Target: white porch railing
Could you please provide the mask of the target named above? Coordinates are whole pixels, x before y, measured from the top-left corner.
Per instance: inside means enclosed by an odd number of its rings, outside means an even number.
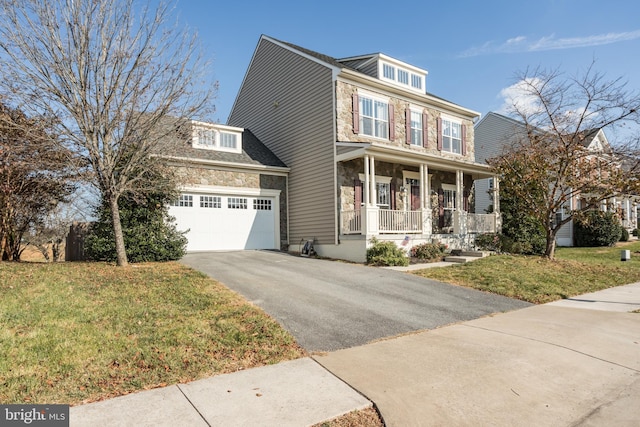
[[[395,210],[379,209],[379,219],[378,228],[380,233],[422,233],[422,211],[405,211]]]
[[[341,226],[342,234],[360,234],[362,230],[362,221],[361,210],[347,210],[345,211],[341,211],[340,214]]]
[[[377,220],[377,224],[368,224],[368,230],[375,230],[372,234],[413,234],[422,233],[431,234],[431,230],[427,231],[423,230],[423,211],[406,211],[382,209],[377,209],[377,216],[375,212],[369,221],[373,221]],[[460,223],[457,227],[453,227],[463,234],[480,233],[492,233],[496,232],[497,226],[497,221],[496,214],[476,214],[461,212],[458,222]],[[367,211],[363,208],[362,210],[344,210],[340,212],[341,234],[363,234],[363,213]],[[427,217],[426,221],[431,221]]]
[[[496,218],[495,214],[477,214],[467,213],[467,233],[496,233]]]

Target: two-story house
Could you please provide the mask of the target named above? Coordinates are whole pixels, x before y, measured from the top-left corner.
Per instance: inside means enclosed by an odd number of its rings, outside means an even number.
[[[488,159],[498,156],[505,150],[512,146],[518,139],[526,136],[526,127],[524,123],[494,112],[490,112],[475,124],[475,160],[479,163],[486,163]],[[615,212],[619,215],[622,225],[629,230],[637,227],[637,196],[627,195],[602,201],[598,209]],[[475,212],[483,213],[492,211],[496,199],[494,195],[493,188],[497,180],[491,178],[477,181],[475,188]],[[589,151],[593,153],[593,161],[597,161],[598,156],[611,152],[608,139],[602,129],[593,129],[586,132],[580,143]],[[590,194],[577,194],[566,203],[565,208],[556,214],[555,221],[562,221],[569,211],[578,210],[586,208]],[[560,228],[556,237],[557,246],[573,246],[574,242],[573,233],[573,223],[569,222]]]
[[[407,249],[418,243],[439,240],[455,248],[465,248],[472,245],[475,232],[495,231],[499,226],[499,214],[474,214],[472,194],[475,180],[492,177],[488,165],[475,163],[474,130],[473,124],[479,113],[428,93],[426,89],[427,71],[380,53],[337,59],[263,35],[259,41],[228,119],[228,125],[248,129],[290,168],[287,191],[289,251],[298,251],[304,241],[313,240],[316,252],[322,256],[364,261],[371,237],[393,241]]]

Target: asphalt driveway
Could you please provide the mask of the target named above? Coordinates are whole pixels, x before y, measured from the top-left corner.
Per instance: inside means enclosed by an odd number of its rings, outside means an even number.
[[[186,255],[181,262],[210,276],[262,308],[288,330],[304,348],[310,351],[332,351],[362,345],[378,339],[478,318],[496,312],[503,312],[531,306],[525,302],[443,283],[396,271],[347,263],[294,256],[284,253],[268,251],[194,253]]]

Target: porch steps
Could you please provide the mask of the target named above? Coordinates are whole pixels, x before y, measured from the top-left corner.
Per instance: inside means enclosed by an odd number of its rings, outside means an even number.
[[[452,255],[445,257],[445,262],[464,263],[472,261],[488,256],[489,254],[488,252],[476,251],[452,251]]]

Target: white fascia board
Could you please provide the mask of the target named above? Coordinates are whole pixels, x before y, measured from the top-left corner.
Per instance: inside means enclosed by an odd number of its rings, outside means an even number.
[[[372,155],[377,159],[386,159],[394,162],[412,164],[426,164],[431,167],[436,166],[451,171],[458,170],[462,170],[469,173],[481,174],[490,177],[494,176],[489,165],[447,158],[427,153],[420,153],[407,148],[399,147],[391,147],[380,144],[374,144],[365,152]]]
[[[337,142],[335,147],[349,147],[354,149],[345,153],[337,154],[335,158],[336,162],[341,162],[363,157],[366,152],[367,148],[369,148],[370,144],[343,142]]]
[[[198,165],[211,166],[222,170],[237,171],[260,171],[269,172],[270,174],[282,176],[287,176],[291,169],[287,167],[270,166],[240,163],[203,159],[197,159],[184,157],[170,156],[158,156],[182,166],[193,164]]]
[[[279,197],[281,190],[273,189],[267,189],[243,187],[231,187],[219,186],[203,185],[201,186],[180,186],[180,191],[184,193],[209,194],[212,193],[226,195],[240,195],[247,196],[270,197]]]
[[[378,54],[378,58],[383,61],[396,65],[400,67],[408,70],[416,74],[427,76],[428,75],[428,71],[412,65],[405,62],[381,53]]]
[[[429,105],[444,112],[454,113],[454,112],[470,119],[481,116],[481,113],[433,96],[425,93],[420,93],[408,90],[396,85],[391,84],[364,74],[360,72],[344,68],[340,74],[342,82],[359,86],[364,84],[363,89],[372,88],[369,90],[382,90],[404,99],[409,99]]]
[[[226,131],[244,133],[244,128],[225,125],[215,123],[199,121],[195,120],[190,120],[194,126],[198,126],[216,129]]]

